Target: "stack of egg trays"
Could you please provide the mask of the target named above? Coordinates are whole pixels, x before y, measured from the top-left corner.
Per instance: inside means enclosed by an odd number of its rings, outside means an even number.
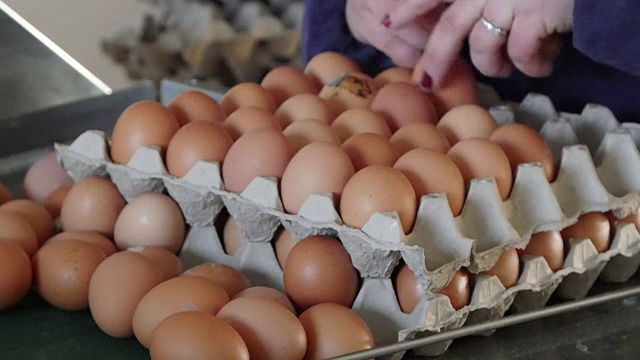
[[[560,165],[557,179],[550,185],[540,164],[523,164],[518,167],[510,198],[502,202],[494,180],[490,178],[472,180],[461,215],[453,217],[444,194],[426,195],[421,199],[415,224],[411,234],[404,234],[396,213],[376,213],[361,230],[343,225],[330,194],[312,194],[297,215],[285,214],[275,178],[256,178],[240,195],[225,191],[218,162],[198,162],[184,178],[169,176],[158,148],[151,146],[139,148],[127,165],[113,164],[108,156],[109,141],[102,131],[86,131],[69,145],[55,144],[58,159],[75,181],[91,176],[110,177],[128,202],[143,193],[168,193],[179,205],[190,228],[179,257],[187,268],[206,262],[227,264],[244,272],[255,286],[266,286],[283,290],[283,275],[270,242],[282,224],[297,241],[312,235],[339,237],[364,281],[353,307],[368,323],[379,346],[503,317],[510,307],[514,312],[534,310],[543,307],[554,292],[566,299],[583,299],[598,277],[607,281],[626,282],[640,267],[640,235],[633,224],[619,224],[608,251],[599,254],[589,239],[572,239],[563,269],[553,273],[543,257],[524,257],[518,285],[506,290],[496,276],[477,275],[470,305],[455,312],[447,297],[434,292],[447,285],[457,270],[464,267],[475,274],[490,269],[506,248],[525,248],[532,233],[562,229],[576,222],[580,215],[594,211],[611,211],[620,218],[640,209],[640,154],[636,145],[640,128],[619,124],[609,110],[589,103],[581,114],[558,113],[544,95],[530,94],[520,103],[505,103],[489,108],[500,124],[518,121],[538,130],[548,143]],[[426,295],[411,314],[402,313],[390,277],[401,258],[410,267],[426,290]],[[246,240],[233,256],[225,254],[214,225],[217,215],[225,208],[236,219]],[[445,352],[451,340],[413,350],[419,355],[436,355]],[[385,358],[400,359],[405,353],[396,353]]]

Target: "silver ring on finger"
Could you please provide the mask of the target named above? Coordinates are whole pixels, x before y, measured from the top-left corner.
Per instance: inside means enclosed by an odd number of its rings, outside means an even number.
[[[509,31],[508,29],[501,28],[497,26],[494,25],[490,22],[483,16],[480,20],[481,20],[481,23],[485,29],[494,34],[497,36],[502,36],[506,37],[508,35]]]

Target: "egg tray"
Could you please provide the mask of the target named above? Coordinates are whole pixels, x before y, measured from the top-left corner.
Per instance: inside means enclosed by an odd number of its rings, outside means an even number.
[[[574,223],[580,215],[588,212],[613,210],[620,217],[637,210],[640,204],[638,189],[640,158],[634,140],[627,131],[604,129],[606,133],[592,131],[591,122],[594,112],[607,114],[600,107],[587,106],[581,115],[540,112],[540,107],[550,105],[548,99],[533,94],[520,104],[509,104],[492,107],[491,111],[501,123],[523,119],[524,123],[536,125],[535,118],[547,119],[538,129],[560,156],[560,167],[557,180],[549,185],[540,164],[519,165],[510,199],[502,202],[493,179],[477,179],[472,181],[462,213],[454,219],[444,194],[429,195],[422,198],[413,232],[405,237],[395,213],[375,214],[361,231],[342,225],[329,194],[313,194],[306,202],[298,215],[284,214],[275,179],[256,178],[241,195],[225,192],[218,163],[199,162],[182,180],[168,175],[157,147],[140,148],[127,165],[111,164],[108,154],[108,142],[103,132],[91,131],[82,134],[70,146],[55,144],[60,162],[76,181],[88,176],[110,176],[128,202],[141,193],[167,191],[180,206],[187,222],[192,226],[180,255],[187,267],[209,261],[229,264],[244,271],[254,284],[282,289],[282,273],[269,243],[280,224],[288,229],[296,240],[317,234],[339,237],[363,279],[362,287],[353,307],[370,325],[378,344],[385,344],[501,317],[511,306],[516,312],[543,307],[554,291],[564,298],[583,298],[598,277],[612,281],[626,281],[637,269],[640,262],[640,236],[633,226],[620,226],[607,253],[599,254],[588,239],[573,239],[562,270],[552,273],[543,258],[524,258],[522,272],[517,286],[505,290],[496,277],[477,276],[470,306],[454,312],[447,297],[431,293],[448,283],[456,270],[464,266],[475,273],[491,268],[505,248],[523,248],[532,233],[548,230],[559,230]],[[429,293],[411,315],[400,312],[390,277],[401,257],[414,272]],[[247,245],[232,257],[225,255],[213,226],[214,220],[224,207],[237,220]],[[596,168],[587,145],[574,145],[582,141],[581,134],[589,134],[588,139],[602,139],[599,147],[595,147]],[[432,355],[443,353],[451,342],[445,342],[416,350],[419,354]]]

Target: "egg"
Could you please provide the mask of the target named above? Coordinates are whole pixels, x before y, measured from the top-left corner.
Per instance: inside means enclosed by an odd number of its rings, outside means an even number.
[[[181,127],[190,122],[199,121],[205,121],[217,123],[224,121],[226,115],[221,106],[212,98],[203,92],[194,90],[192,91],[186,91],[179,94],[174,98],[168,106],[168,108],[175,116]]]
[[[4,204],[5,203],[14,199],[13,196],[6,186],[0,183],[0,205]]]
[[[305,330],[297,317],[283,306],[275,302],[257,298],[242,297],[232,300],[219,311],[217,318],[225,321],[239,333],[247,346],[251,360],[299,360],[303,359],[307,346]]]
[[[282,227],[275,237],[274,246],[277,259],[282,269],[284,269],[288,256],[292,249],[297,243],[289,231]]]
[[[350,307],[355,299],[358,291],[359,283],[359,277],[357,271],[352,264],[350,255],[337,239],[324,236],[311,236],[297,243],[288,255],[284,268],[284,283],[285,291],[296,308],[301,312],[314,305],[324,303],[335,303]]]
[[[540,256],[544,257],[550,269],[555,272],[563,268],[564,260],[564,243],[560,232],[554,231],[547,231],[541,232],[532,235],[528,245],[522,250],[518,250],[519,255]]]
[[[32,269],[30,259],[23,249],[16,243],[4,241],[0,241],[0,290],[0,311],[7,310],[15,305],[27,295],[32,281]]]
[[[264,128],[248,133],[239,138],[230,148],[222,167],[222,174],[226,190],[233,192],[240,193],[257,177],[274,177],[280,180],[293,154],[293,150],[287,138],[280,130],[269,128]]]
[[[97,246],[78,240],[56,241],[43,247],[34,255],[32,260],[34,271],[34,283],[40,296],[50,304],[58,308],[69,311],[79,311],[88,309],[89,303],[89,288],[91,277],[97,268],[106,258],[106,254]]]
[[[336,203],[338,205],[345,185],[355,172],[349,157],[339,145],[326,142],[311,143],[294,155],[284,172],[281,183],[281,195],[284,208],[289,214],[298,214],[303,204],[311,194],[320,193],[332,193]]]
[[[355,61],[340,53],[327,51],[315,55],[307,64],[304,70],[304,74],[314,81],[319,88],[330,82],[342,74],[347,73],[357,73],[363,71]]]
[[[298,94],[288,99],[282,103],[275,113],[275,116],[279,123],[282,129],[285,129],[291,124],[299,120],[306,119],[315,119],[330,125],[337,115],[336,111],[329,102],[313,94]]]
[[[155,329],[163,320],[176,313],[187,311],[197,311],[212,315],[216,315],[221,308],[229,301],[228,295],[221,286],[207,279],[196,276],[180,276],[161,283],[149,291],[138,304],[133,315],[133,329],[136,339],[144,346],[148,348]]]
[[[73,181],[67,173],[62,167],[58,161],[55,152],[50,152],[31,165],[24,178],[23,185],[24,193],[26,198],[40,203],[44,202],[51,193],[62,186],[73,184]]]
[[[393,166],[398,157],[395,150],[388,139],[380,135],[371,133],[362,133],[353,136],[344,143],[342,147],[350,158],[356,171],[358,171],[366,167],[375,165],[388,166]]]
[[[152,289],[164,280],[163,275],[159,267],[146,257],[138,253],[124,251],[109,257],[100,264],[94,272],[89,283],[88,302],[92,317],[98,327],[104,332],[110,336],[118,338],[125,338],[133,335],[133,316],[136,308],[141,299]]]
[[[404,313],[411,314],[422,299],[426,293],[424,289],[411,269],[406,265],[402,265],[396,276],[396,290],[400,307]],[[435,292],[446,296],[450,299],[451,305],[455,310],[459,310],[469,304],[471,293],[469,279],[467,272],[463,270],[457,270],[447,286]]]
[[[234,86],[226,92],[221,102],[221,106],[228,117],[230,115],[239,108],[252,106],[262,108],[273,113],[277,109],[277,105],[273,97],[270,92],[262,87],[258,84],[250,82],[243,82]]]
[[[123,164],[127,164],[135,152],[142,146],[158,146],[163,154],[166,150],[169,143],[174,134],[178,131],[179,127],[178,121],[171,111],[159,103],[151,101],[140,101],[131,105],[125,109],[118,119],[113,130],[111,141],[111,158],[114,163]]]
[[[390,141],[399,157],[414,149],[431,149],[446,153],[450,150],[450,146],[449,142],[445,136],[435,125],[428,123],[422,123],[421,122],[408,124],[399,129],[391,136]]]
[[[340,113],[349,109],[358,108],[368,109],[377,91],[373,79],[368,75],[360,73],[347,73],[341,75],[329,83],[325,84],[319,94],[320,97],[330,102],[335,109]]]
[[[286,137],[293,151],[297,152],[307,145],[316,142],[328,142],[340,145],[341,143],[339,138],[335,132],[330,126],[323,122],[315,119],[303,119],[294,122],[283,131],[284,136]]]
[[[504,125],[498,128],[490,135],[489,139],[499,145],[503,150],[507,156],[512,167],[514,174],[519,164],[537,162],[541,163],[548,181],[550,182],[555,179],[556,166],[552,151],[544,139],[534,130],[525,125],[514,123]]]
[[[244,242],[244,238],[241,231],[238,223],[232,216],[228,216],[228,217],[224,224],[223,229],[222,240],[224,249],[226,254],[233,256],[238,250]]]
[[[62,205],[68,193],[72,186],[70,183],[69,185],[65,185],[52,192],[45,200],[42,204],[54,219],[59,218],[62,206]]]
[[[348,354],[353,352],[371,349],[375,346],[374,338],[367,324],[355,311],[337,304],[325,303],[310,308],[300,315],[299,319],[307,334],[307,349],[304,360],[320,360]]]
[[[290,311],[295,315],[297,315],[296,311],[292,303],[288,298],[286,294],[272,288],[264,287],[251,287],[246,289],[235,295],[234,299],[241,298],[257,298],[259,299],[273,301],[283,306]]]
[[[243,135],[252,131],[264,128],[270,128],[280,130],[282,129],[274,114],[264,109],[256,107],[245,107],[237,110],[234,113],[227,117],[223,124],[224,129],[228,132],[234,141],[235,141]]]
[[[288,66],[281,66],[270,70],[261,82],[261,86],[269,91],[272,95],[275,101],[278,106],[286,100],[294,95],[306,93],[317,94],[320,90],[316,82],[304,75],[302,71],[296,68]]]
[[[389,83],[398,82],[406,83],[414,86],[412,79],[412,70],[410,69],[399,67],[391,67],[381,72],[374,78],[374,82],[378,88],[380,88],[385,85]]]
[[[246,276],[239,271],[229,266],[221,264],[205,263],[194,267],[186,271],[183,275],[190,276],[201,276],[216,283],[222,287],[228,295],[230,299],[234,297],[239,293],[250,287],[250,283]]]
[[[429,194],[445,193],[453,216],[459,215],[463,207],[465,195],[465,184],[464,179],[460,171],[454,162],[446,155],[436,150],[424,149],[414,149],[405,154],[395,163],[394,168],[402,172],[410,182],[413,187],[417,199]]]
[[[619,223],[633,223],[635,226],[637,231],[640,232],[640,212],[631,213],[631,214],[625,217],[620,219],[614,216],[610,211],[604,214],[609,220],[610,226],[613,234],[615,229]]]
[[[459,142],[451,148],[447,155],[452,159],[459,169],[464,179],[466,185],[468,186],[473,178],[494,178],[500,195],[503,200],[507,199],[511,190],[513,179],[511,169],[508,158],[502,149],[496,144],[487,139],[477,138],[471,138]]]
[[[144,246],[156,246],[163,247],[176,254],[181,248],[185,238],[185,221],[179,207],[173,199],[166,195],[151,193],[147,193],[139,196],[125,206],[115,224],[114,239],[117,246],[121,250],[133,247]]]
[[[370,166],[359,171],[348,181],[343,191],[340,207],[340,214],[344,223],[349,226],[356,228],[362,228],[369,220],[374,213],[383,212],[397,212],[404,232],[408,234],[412,229],[417,210],[417,199],[412,184],[402,172],[391,167],[381,166]]]
[[[171,175],[179,177],[185,176],[193,167],[199,161],[205,161],[222,163],[226,155],[233,143],[233,139],[220,124],[204,121],[193,121],[182,127],[172,138],[168,146],[166,154],[166,161],[167,169]]]
[[[150,342],[149,350],[151,358],[155,360],[179,360],[202,359],[231,360],[249,360],[250,358],[247,347],[238,332],[226,322],[206,313],[190,311],[175,313],[168,317],[158,325]]]
[[[581,215],[576,223],[562,230],[561,233],[567,252],[570,248],[570,239],[590,239],[598,252],[603,253],[609,249],[610,241],[610,224],[607,218],[604,214],[596,212],[592,212]]]
[[[137,252],[151,260],[157,267],[159,267],[163,275],[163,280],[168,280],[177,276],[183,272],[183,267],[181,261],[175,254],[163,247],[149,246],[144,247],[127,248],[128,251]]]
[[[468,305],[469,305],[471,293],[469,275],[464,269],[456,271],[453,277],[447,285],[447,286],[435,292],[447,296],[450,300],[452,306],[455,310],[459,310]]]
[[[504,250],[494,266],[488,270],[481,273],[485,275],[494,275],[498,277],[503,286],[507,289],[516,285],[518,281],[520,265],[517,250],[512,248]]]
[[[28,222],[21,217],[19,215],[5,212],[0,212],[0,241],[14,243],[21,247],[30,257],[35,254],[39,247],[38,240],[36,234]]]
[[[382,114],[392,132],[394,132],[406,124],[417,122],[422,122],[436,124],[438,119],[433,105],[427,94],[420,90],[414,86],[404,83],[389,83],[381,88],[374,97],[371,106],[371,110],[376,111]]]
[[[35,233],[38,241],[38,244],[41,245],[48,239],[55,234],[55,225],[52,217],[43,205],[31,200],[21,199],[17,199],[6,203],[0,206],[0,211],[12,213],[22,217],[31,226]]]
[[[125,201],[116,187],[109,179],[97,177],[88,177],[78,182],[69,190],[61,209],[60,218],[63,230],[85,230],[98,232],[108,237],[113,237],[115,224],[118,217],[125,205]]]
[[[345,142],[349,137],[362,133],[372,133],[380,135],[388,139],[391,137],[391,132],[382,115],[367,109],[354,108],[356,109],[350,109],[342,113],[335,119],[331,125],[341,142]]]
[[[115,244],[107,237],[97,232],[80,230],[70,230],[59,233],[46,241],[45,246],[52,244],[58,241],[72,240],[81,241],[94,245],[101,249],[105,254],[106,256],[110,256],[116,253],[117,251]]]
[[[446,136],[450,144],[454,145],[459,141],[471,138],[489,138],[498,127],[497,122],[489,112],[480,106],[474,105],[462,105],[454,108],[445,113],[437,124],[438,129]]]

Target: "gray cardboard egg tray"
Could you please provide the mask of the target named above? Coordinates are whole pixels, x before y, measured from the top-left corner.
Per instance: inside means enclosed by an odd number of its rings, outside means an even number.
[[[620,126],[608,109],[588,104],[582,114],[557,113],[547,97],[531,94],[520,104],[504,103],[489,108],[500,124],[516,121],[532,126],[547,140],[560,164],[557,179],[550,185],[540,164],[519,165],[510,198],[502,202],[493,178],[472,180],[462,213],[453,218],[444,194],[422,196],[413,232],[404,235],[396,213],[376,213],[361,230],[343,225],[330,194],[312,194],[297,215],[284,214],[276,178],[257,178],[240,194],[225,192],[218,163],[199,162],[181,179],[168,174],[158,147],[141,147],[126,166],[110,162],[106,134],[99,131],[86,131],[69,145],[55,144],[59,160],[75,181],[91,176],[110,177],[127,201],[147,192],[167,192],[180,206],[190,229],[180,254],[185,269],[206,262],[226,264],[243,271],[254,285],[283,289],[282,272],[270,243],[281,224],[298,240],[318,234],[340,238],[354,264],[364,281],[353,307],[371,327],[377,344],[389,344],[502,317],[509,308],[516,312],[542,308],[554,292],[565,299],[584,298],[598,277],[608,281],[625,282],[634,274],[640,265],[640,235],[633,224],[619,224],[607,253],[599,254],[589,239],[573,239],[562,269],[553,274],[543,257],[523,257],[518,285],[506,290],[496,276],[476,275],[470,305],[455,312],[447,297],[433,292],[447,285],[457,269],[466,267],[475,274],[490,269],[506,248],[524,248],[533,232],[559,230],[576,222],[580,214],[612,210],[620,218],[640,209],[640,157],[633,134],[639,134]],[[400,309],[390,277],[401,258],[410,267],[426,290],[426,296],[411,314],[405,314]],[[225,207],[238,223],[246,241],[232,257],[225,253],[214,224],[216,217]],[[418,355],[437,355],[447,350],[451,340],[414,350]],[[402,358],[402,352],[387,358]]]

